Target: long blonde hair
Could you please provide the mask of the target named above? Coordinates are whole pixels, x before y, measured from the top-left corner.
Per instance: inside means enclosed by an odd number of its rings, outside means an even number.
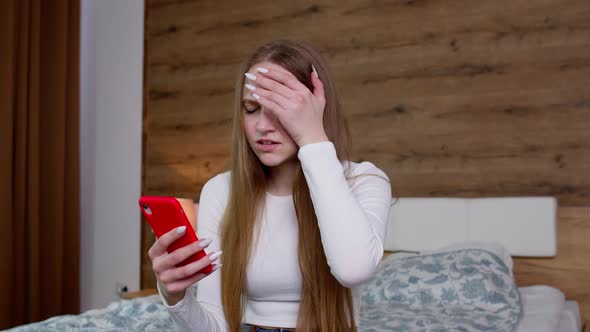
[[[255,64],[263,62],[271,62],[285,68],[313,92],[313,87],[310,76],[311,65],[314,65],[324,85],[326,103],[323,118],[323,122],[326,134],[335,147],[338,158],[341,162],[349,159],[350,139],[348,127],[343,116],[329,67],[320,54],[306,43],[288,40],[275,40],[259,47],[241,67],[236,87],[231,158],[231,189],[221,228],[221,243],[224,253],[223,259],[224,267],[221,271],[221,291],[223,307],[230,331],[239,331],[245,304],[246,284],[246,271],[255,237],[254,230],[264,208],[264,195],[266,191],[268,168],[262,164],[249,145],[245,135],[242,119],[242,89],[244,82],[244,73]],[[356,331],[351,291],[339,283],[331,273],[322,245],[316,216],[307,184],[299,163],[293,185],[293,200],[298,221],[298,261],[302,276],[302,290],[296,331]]]

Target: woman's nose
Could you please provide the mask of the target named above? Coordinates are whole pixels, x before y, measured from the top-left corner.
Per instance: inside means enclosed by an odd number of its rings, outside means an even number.
[[[273,130],[274,128],[274,116],[273,116],[271,111],[264,109],[262,109],[259,113],[259,117],[258,117],[256,125],[256,129],[259,131],[266,131]]]

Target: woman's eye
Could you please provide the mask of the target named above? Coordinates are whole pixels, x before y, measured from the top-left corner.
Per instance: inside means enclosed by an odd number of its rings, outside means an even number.
[[[248,108],[245,109],[246,113],[251,114],[257,111],[259,108],[253,109],[246,109]]]

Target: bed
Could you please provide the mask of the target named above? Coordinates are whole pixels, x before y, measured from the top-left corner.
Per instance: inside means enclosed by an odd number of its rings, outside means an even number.
[[[488,232],[491,238],[472,238],[478,232],[469,221],[465,223],[470,229],[465,237],[456,238],[457,228],[446,241],[444,230],[439,230],[435,240],[422,237],[423,243],[414,240],[405,245],[397,236],[410,237],[412,232],[408,225],[396,224],[398,220],[407,220],[403,213],[414,213],[413,219],[417,221],[415,212],[401,210],[412,205],[403,203],[420,203],[402,198],[392,211],[384,258],[377,276],[367,283],[362,295],[360,331],[444,331],[453,330],[474,331],[483,330],[500,331],[497,327],[501,325],[514,332],[573,331],[590,331],[590,325],[584,323],[589,311],[589,265],[586,255],[590,246],[590,208],[557,208],[552,198],[540,203],[550,206],[528,205],[529,210],[544,211],[543,216],[536,216],[535,226],[549,228],[548,232],[535,229],[523,243],[503,242],[494,237],[502,232]],[[487,281],[508,285],[504,291],[507,298],[511,293],[513,298],[508,305],[491,300],[492,306],[476,306],[469,309],[482,311],[468,322],[483,321],[483,316],[494,322],[502,321],[497,326],[475,325],[453,329],[449,327],[463,322],[467,311],[445,309],[429,308],[429,313],[420,307],[405,306],[394,293],[389,293],[386,305],[371,297],[375,290],[382,292],[384,285],[375,286],[378,278],[404,278],[403,274],[397,266],[390,264],[401,264],[423,259],[419,257],[431,260],[435,257],[445,258],[449,262],[448,266],[434,273],[445,274],[453,262],[465,262],[465,256],[476,267],[494,263],[497,271],[504,271],[502,275],[489,274],[493,267],[485,271],[490,276]],[[8,331],[92,331],[96,330],[121,331],[174,331],[172,321],[155,290],[147,289],[128,294],[104,308],[91,310],[81,314],[54,317],[44,321],[18,327]],[[422,232],[433,212],[443,219],[445,207],[456,225],[462,224],[456,220],[457,215],[477,216],[472,203],[470,213],[453,211],[436,199],[426,199],[428,204],[438,204],[438,209],[429,205],[427,218],[414,223],[415,231]],[[413,279],[415,283],[441,284],[439,275]],[[413,208],[424,211],[425,205],[414,204]],[[521,219],[527,219],[525,210],[517,213]],[[466,207],[453,199],[452,203],[462,209]],[[385,273],[388,266],[393,266],[394,273]],[[412,274],[407,274],[405,281],[411,280]],[[443,316],[455,315],[451,321]],[[476,274],[469,273],[470,277],[480,277]],[[538,244],[540,238],[547,242]],[[499,282],[499,275],[505,282]],[[531,256],[526,258],[512,256],[526,256]],[[496,210],[503,207],[496,205]],[[389,285],[395,284],[389,280]]]
[[[586,207],[557,207],[557,200],[553,197],[506,197],[502,198],[405,198],[400,200],[400,204],[392,209],[385,246],[386,255],[402,251],[432,251],[436,248],[463,244],[470,241],[484,241],[497,244],[505,251],[496,253],[513,266],[512,271],[521,301],[522,311],[515,331],[581,331],[584,325],[589,330],[587,321],[590,313],[590,261],[587,257],[590,248],[590,209]]]
[[[159,295],[144,291],[143,296],[117,301],[102,309],[92,310],[76,316],[71,315],[54,317],[45,321],[19,327],[9,331],[118,331],[174,331],[174,327],[168,312],[162,304]],[[532,286],[519,289],[523,303],[523,314],[514,332],[532,332],[553,331],[566,332],[581,331],[581,325],[578,306],[575,301],[563,301],[563,294],[557,289],[546,286]],[[383,320],[375,319],[375,313],[379,311],[363,303],[361,311],[361,320],[360,331],[452,331],[448,329],[397,329],[389,324],[390,328],[384,327]]]
[[[70,315],[54,317],[45,321],[15,328],[9,331],[17,332],[32,331],[167,331],[175,331],[169,315],[157,294],[146,295],[145,290],[141,296],[114,302],[105,308],[88,311],[80,315],[74,316]],[[515,332],[544,331],[548,330],[547,326],[555,323],[557,328],[549,331],[567,332],[574,331],[582,331],[578,304],[574,301],[565,301],[560,310],[555,309],[559,306],[560,301],[552,297],[544,297],[549,293],[563,296],[559,290],[549,287],[545,289],[527,288],[519,289],[525,300],[523,304],[524,313]],[[360,326],[360,331],[393,331],[393,329],[385,330],[377,328],[379,322],[365,323],[374,316],[370,310],[361,309],[361,320],[364,324]]]

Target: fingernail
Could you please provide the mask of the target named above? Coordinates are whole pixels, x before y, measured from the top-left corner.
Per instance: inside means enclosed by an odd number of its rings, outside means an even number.
[[[256,87],[250,84],[245,84],[246,88],[252,91],[256,90]]]
[[[269,70],[265,68],[261,67],[258,67],[257,70],[258,71],[262,73],[268,73]]]
[[[258,100],[260,99],[260,96],[256,94],[252,94],[253,97]]]
[[[256,76],[250,73],[245,73],[245,75],[248,79],[255,80],[256,80]]]
[[[219,257],[222,253],[222,251],[217,251],[219,252],[216,252],[209,254],[209,260],[212,261],[213,261]]]
[[[319,78],[317,71],[312,63],[312,69],[317,78]]]
[[[176,230],[177,234],[183,234],[186,230],[186,226],[180,226],[182,227],[178,227]]]
[[[217,270],[223,266],[223,264],[217,264],[219,265],[215,265],[212,270],[212,272]]]
[[[211,245],[212,240],[207,238],[205,239],[201,239],[199,243],[199,244],[201,248],[206,248],[210,243]]]

